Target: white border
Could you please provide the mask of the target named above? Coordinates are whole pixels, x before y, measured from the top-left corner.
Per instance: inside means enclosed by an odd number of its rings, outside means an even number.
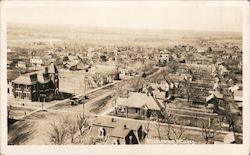
[[[250,35],[249,30],[250,26],[249,21],[249,2],[245,1],[235,2],[237,1],[199,1],[201,2],[193,1],[141,1],[65,1],[34,1],[36,2],[28,1],[2,1],[1,4],[1,150],[1,154],[16,154],[20,155],[35,154],[97,154],[161,154],[183,154],[187,155],[214,154],[225,154],[229,155],[234,154],[241,155],[249,154],[249,120],[248,122],[249,114],[249,87],[250,89],[249,80],[249,64],[250,56],[249,51],[250,47],[249,44],[250,42],[249,37]],[[50,145],[46,146],[42,145],[14,146],[7,146],[7,108],[7,100],[6,63],[6,30],[5,13],[4,9],[7,7],[15,7],[20,6],[32,7],[36,6],[57,7],[125,7],[150,7],[154,6],[157,7],[241,7],[243,10],[243,72],[243,98],[244,96],[243,121],[244,125],[243,132],[243,144],[235,145],[225,145],[227,144],[219,145],[150,145],[128,146],[113,146],[109,145],[101,146],[88,146],[84,145],[78,146],[54,146]]]

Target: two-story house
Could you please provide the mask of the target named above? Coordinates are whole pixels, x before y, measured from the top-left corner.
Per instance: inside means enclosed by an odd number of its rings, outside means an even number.
[[[58,70],[57,70],[55,65],[50,65],[52,66],[47,67],[43,70],[25,74],[19,76],[19,77],[12,81],[13,90],[13,94],[15,98],[25,99],[33,101],[48,101],[52,100],[54,96],[56,91],[59,89],[59,85]]]

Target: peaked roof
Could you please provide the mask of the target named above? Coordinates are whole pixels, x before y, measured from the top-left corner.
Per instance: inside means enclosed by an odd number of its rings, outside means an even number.
[[[210,94],[207,98],[206,96],[206,102],[208,102],[214,98],[214,94]]]
[[[99,117],[98,117],[93,123],[93,125],[105,127],[109,127],[113,128],[117,125],[117,121],[115,118],[113,122],[112,119],[113,118]]]
[[[118,105],[131,107],[138,108],[143,108],[143,106],[145,106],[149,108],[147,109],[156,110],[160,110],[160,108],[153,98],[153,97],[143,93],[136,93],[132,92],[134,93],[130,93],[129,97],[126,99],[125,97],[126,102],[120,102],[116,104]]]
[[[36,82],[31,82],[31,80],[29,75],[20,75],[20,76],[11,82],[18,84],[23,84],[28,85],[33,84]]]
[[[118,97],[116,101],[116,105],[125,105],[127,100],[127,98],[124,98]]]
[[[46,83],[50,81],[50,79],[45,79],[43,75],[43,74],[45,71],[45,69],[44,69],[37,71],[28,73],[21,75],[11,82],[13,82],[17,84],[21,84],[30,85],[36,83],[36,81],[32,82],[31,81],[30,75],[37,74],[37,76],[38,82],[42,83]],[[48,68],[48,73],[54,73],[58,72],[56,66],[53,64],[51,64]]]
[[[117,127],[113,130],[112,131],[110,134],[110,137],[115,137],[123,139],[125,139],[125,138],[128,134],[131,130],[132,131],[138,140],[138,137],[136,135],[138,134],[135,134],[133,130],[126,128],[122,127],[124,126],[119,126]]]
[[[161,92],[161,91],[156,90],[154,91],[153,92],[154,96],[156,99],[160,99],[165,100],[166,98],[166,93],[165,92]]]

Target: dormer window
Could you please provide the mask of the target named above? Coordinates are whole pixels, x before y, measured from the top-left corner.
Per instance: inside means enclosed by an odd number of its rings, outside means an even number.
[[[106,136],[106,132],[104,128],[102,127],[100,127],[98,131],[98,137],[100,138],[104,138]]]

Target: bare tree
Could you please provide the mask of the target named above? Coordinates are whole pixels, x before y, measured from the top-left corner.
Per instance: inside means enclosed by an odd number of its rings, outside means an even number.
[[[168,140],[172,140],[171,135],[171,127],[173,127],[169,124],[166,124],[168,125],[164,127],[166,128],[164,128],[166,132],[166,137],[167,135]]]
[[[149,129],[150,125],[150,122],[148,120],[147,123],[144,127],[146,128],[144,128],[146,132],[146,137],[148,137],[150,128]]]
[[[180,140],[183,136],[183,135],[186,130],[183,126],[181,122],[179,126],[176,126],[176,121],[179,119],[172,113],[166,113],[164,117],[164,121],[167,123],[165,127],[166,134],[168,139],[171,140],[176,140],[174,141]]]
[[[210,124],[204,121],[202,121],[202,135],[207,145],[211,140],[213,140],[216,134],[217,134],[217,130],[213,127],[212,123],[209,125]]]
[[[156,126],[157,131],[159,140],[161,141],[162,138],[160,129],[161,127],[161,125],[159,121],[157,121]]]
[[[81,128],[80,132],[82,134],[85,129],[84,127],[87,126],[86,119],[80,115],[77,120],[78,121],[73,121],[68,118],[63,118],[60,120],[56,122],[51,122],[50,124],[52,128],[51,132],[50,133],[50,140],[52,144],[61,145],[65,144],[70,138],[71,143],[74,143],[75,141],[75,134],[77,133],[77,129],[78,127],[79,129],[81,124]]]
[[[69,135],[71,139],[71,143],[74,143],[75,135],[77,131],[77,125],[75,121],[72,121],[68,120],[64,122],[67,124],[65,124],[67,128],[68,132]]]
[[[226,120],[229,125],[229,126],[228,130],[231,131],[235,131],[235,123],[236,119],[235,115],[231,113],[230,106],[227,104],[226,103],[225,112]]]
[[[176,141],[181,139],[182,138],[185,131],[185,129],[182,124],[182,122],[180,126],[175,125],[178,119],[173,113],[172,111],[167,111],[163,112],[163,122],[167,124],[163,125],[161,125],[158,119],[156,126],[157,131],[160,142],[162,138],[161,132],[160,130],[161,126],[165,129],[166,133],[166,136],[168,140],[174,140]]]
[[[63,121],[60,121],[56,123],[54,122],[50,123],[51,127],[52,127],[52,131],[50,133],[50,139],[51,143],[57,145],[61,145],[65,144],[68,136],[68,131]]]
[[[166,109],[163,113],[163,122],[168,124],[172,124],[176,121],[173,120],[175,120],[175,116],[173,112],[171,111],[167,111]]]
[[[77,125],[81,135],[83,135],[83,134],[88,127],[87,119],[83,116],[81,114],[77,116]]]
[[[129,86],[133,91],[138,92],[142,90],[145,83],[146,83],[144,79],[140,77],[137,77],[132,80],[130,80],[128,81],[129,85]]]
[[[188,102],[192,104],[192,102],[193,96],[191,95],[193,95],[192,92],[192,87],[190,81],[185,79],[184,82],[184,84],[186,91]]]
[[[178,126],[180,127],[176,127],[172,126],[172,131],[174,136],[174,140],[176,141],[181,139],[182,138],[184,133],[186,130],[183,126],[183,125]]]

